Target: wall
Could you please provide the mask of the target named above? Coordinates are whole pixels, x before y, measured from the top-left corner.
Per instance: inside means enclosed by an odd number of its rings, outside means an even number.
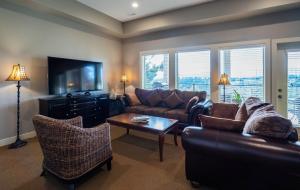
[[[203,26],[189,27],[182,28],[157,32],[151,34],[124,40],[123,44],[124,66],[124,71],[129,77],[130,83],[135,86],[141,86],[140,60],[139,56],[142,51],[165,49],[170,50],[170,69],[175,70],[175,61],[174,56],[175,52],[174,48],[178,48],[196,46],[205,46],[211,44],[227,43],[266,39],[270,39],[300,36],[300,9],[295,9],[293,10],[259,16],[241,20]],[[175,80],[175,72],[170,72],[170,87],[174,87]],[[213,96],[216,97],[218,87],[213,85]],[[213,60],[212,65],[217,65],[217,60]],[[212,68],[213,72],[217,68],[213,66]],[[213,76],[214,78],[218,78],[218,76]],[[214,81],[215,85],[217,81]]]
[[[21,94],[21,111],[22,133],[32,131],[33,127],[31,119],[33,115],[38,113],[38,98],[45,96],[48,92],[47,77],[47,56],[52,56],[104,62],[104,84],[106,91],[110,88],[119,88],[119,78],[121,74],[122,45],[121,41],[111,38],[107,38],[89,33],[79,30],[50,22],[26,15],[0,8],[0,89],[0,140],[6,138],[11,137],[16,135],[16,86],[15,82],[7,82],[4,80],[8,77],[13,65],[19,63],[25,66],[31,81],[22,83]]]

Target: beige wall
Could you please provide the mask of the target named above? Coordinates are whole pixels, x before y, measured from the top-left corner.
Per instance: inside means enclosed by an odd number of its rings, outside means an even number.
[[[40,19],[28,16],[0,8],[0,102],[0,140],[6,138],[11,137],[16,135],[16,87],[14,82],[8,82],[4,81],[8,76],[13,64],[19,63],[25,65],[31,81],[23,83],[21,90],[21,111],[22,133],[32,131],[33,127],[31,119],[34,114],[38,113],[38,98],[47,95],[48,91],[47,74],[47,56],[52,56],[97,61],[102,61],[104,64],[104,75],[105,89],[119,87],[119,78],[121,73],[122,43],[118,40],[105,38],[87,33]]]

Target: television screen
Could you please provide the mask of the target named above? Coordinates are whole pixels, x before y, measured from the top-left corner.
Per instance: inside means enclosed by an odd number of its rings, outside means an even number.
[[[103,89],[102,78],[102,62],[96,62],[80,60],[66,59],[64,58],[48,57],[48,67],[49,89],[49,94],[54,95],[60,95],[70,93],[79,92],[94,91]]]

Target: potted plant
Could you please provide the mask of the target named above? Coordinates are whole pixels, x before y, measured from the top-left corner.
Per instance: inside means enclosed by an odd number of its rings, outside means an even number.
[[[241,95],[240,96],[240,92],[239,94],[236,90],[232,90],[234,91],[233,94],[232,100],[235,104],[236,103],[240,105],[242,103],[243,99]]]

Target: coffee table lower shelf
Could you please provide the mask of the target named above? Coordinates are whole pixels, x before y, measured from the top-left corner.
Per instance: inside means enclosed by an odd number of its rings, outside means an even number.
[[[178,120],[159,117],[153,116],[148,116],[150,121],[146,124],[140,123],[136,123],[131,121],[132,118],[138,116],[146,116],[144,115],[129,113],[123,113],[125,114],[118,115],[107,119],[107,122],[111,124],[119,127],[126,128],[127,134],[129,134],[130,129],[135,130],[141,131],[153,134],[158,135],[159,151],[159,156],[161,163],[163,160],[163,150],[165,138],[165,136],[168,132],[172,131],[174,134],[174,142],[176,146],[178,146],[177,139],[178,132],[178,128],[176,124],[178,123]]]

